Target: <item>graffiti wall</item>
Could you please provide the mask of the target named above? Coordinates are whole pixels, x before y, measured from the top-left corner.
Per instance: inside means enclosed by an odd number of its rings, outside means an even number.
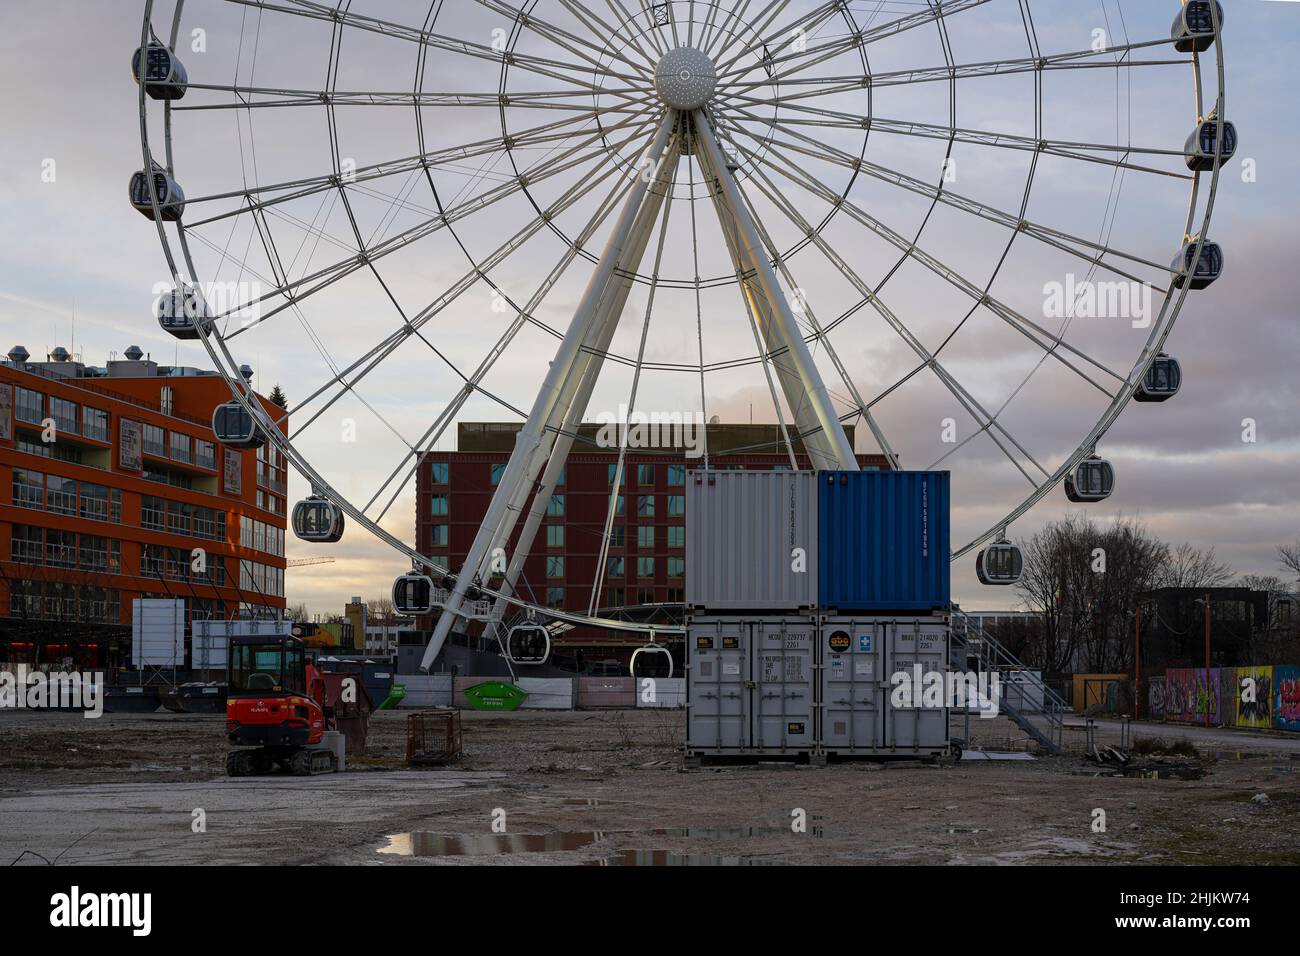
[[[1166,687],[1164,677],[1156,677],[1148,679],[1148,691],[1147,718],[1155,720],[1163,720],[1166,716]]]
[[[1292,666],[1278,666],[1273,668],[1273,679],[1275,687],[1273,699],[1273,709],[1275,728],[1283,730],[1300,731],[1300,667]]]
[[[1273,666],[1261,667],[1244,667],[1234,669],[1234,726],[1245,728],[1266,729],[1273,726]]]
[[[1165,678],[1166,688],[1165,719],[1169,721],[1191,723],[1195,718],[1195,672],[1191,669],[1174,669],[1166,672]]]

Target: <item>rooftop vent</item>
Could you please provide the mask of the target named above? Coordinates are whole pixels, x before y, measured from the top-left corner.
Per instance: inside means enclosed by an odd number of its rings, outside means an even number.
[[[12,362],[19,363],[24,363],[28,359],[30,354],[26,348],[18,344],[8,352],[8,357]]]
[[[130,361],[139,361],[144,355],[143,351],[138,345],[133,345],[125,350],[124,355],[125,358]]]
[[[67,349],[62,347],[58,347],[49,353],[49,357],[53,362],[68,362],[71,356]]]
[[[240,366],[239,370],[242,377],[247,381],[251,382],[254,375],[254,371],[252,367],[246,364]]]

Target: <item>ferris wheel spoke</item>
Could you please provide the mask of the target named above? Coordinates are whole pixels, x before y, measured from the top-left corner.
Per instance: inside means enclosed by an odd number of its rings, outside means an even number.
[[[781,2],[778,9],[763,23],[755,23],[754,32],[760,35],[759,49],[768,49],[780,38],[791,35],[801,28],[805,36],[810,35],[833,16],[845,9],[845,4],[837,0],[831,0],[766,34],[764,33],[786,8],[789,2]],[[720,78],[739,77],[761,66],[770,65],[772,61],[766,60],[744,70],[731,70],[749,52],[753,52],[751,47],[719,62],[717,67]]]
[[[1186,66],[1192,62],[1188,57],[1137,61],[1129,54],[1147,48],[1168,46],[1171,40],[1164,38],[1115,45],[1103,51],[1089,49],[1034,56],[887,71],[868,75],[858,74],[816,77],[782,77],[781,86],[814,87],[804,92],[761,99],[765,105],[870,86],[874,88],[935,82],[947,82],[978,77],[1011,75],[1030,72],[1082,69],[1122,69],[1165,66]],[[732,81],[719,83],[724,94],[746,93],[768,86],[768,80],[740,82]]]
[[[542,20],[533,12],[526,12],[500,0],[473,0],[478,4],[494,12],[514,19],[517,23],[588,63],[597,72],[604,72],[604,66],[583,49],[594,51],[597,56],[607,55],[610,51],[549,22]],[[644,81],[651,73],[642,65],[628,59],[622,59],[623,64],[635,71]]]
[[[977,285],[900,235],[840,195],[793,162],[781,156],[781,165],[777,165],[770,157],[780,154],[770,149],[761,157],[745,150],[751,158],[778,171],[786,178],[800,185],[835,208],[841,208],[856,221],[971,297],[1043,350],[1112,400],[1116,396],[1059,352],[1059,348],[1066,350],[1123,383],[1127,379],[999,301]],[[867,302],[879,311],[883,308],[875,291],[850,266],[847,259],[834,250],[822,235],[813,233],[808,237],[842,274],[852,283]],[[935,356],[921,349],[918,353],[924,363],[932,363]],[[906,329],[902,322],[882,312],[888,323]],[[908,331],[906,339],[920,347],[919,341]]]
[[[576,19],[583,24],[595,36],[608,38],[611,48],[616,41],[623,41],[619,51],[622,60],[648,77],[652,75],[656,59],[648,53],[635,37],[626,37],[620,36],[618,29],[602,18],[596,11],[586,4],[568,0],[557,0]],[[635,53],[641,62],[636,64],[629,58],[628,53]]]
[[[745,23],[745,16],[753,0],[736,0],[731,10],[717,27],[713,36],[706,38],[703,48],[704,52],[715,61],[725,49],[730,38],[729,30],[732,23]]]
[[[732,69],[720,68],[719,79],[732,81],[762,66],[770,70],[770,83],[783,83],[788,78],[816,65],[865,46],[984,4],[991,0],[951,0],[874,27],[861,29],[856,32],[820,45],[809,45],[806,49],[771,58],[764,64],[754,64],[747,67]],[[782,65],[791,65],[786,71],[777,68]]]
[[[528,186],[584,165],[604,155],[604,146],[596,145],[597,155],[589,155],[594,143],[600,144],[605,134],[599,133],[581,141],[558,155],[542,161],[511,182],[499,186],[429,218],[368,250],[362,250],[347,258],[338,261],[294,282],[272,290],[249,302],[232,308],[230,312],[241,311],[281,297],[287,299],[286,303],[271,309],[232,334],[238,335],[266,321],[290,305],[311,296],[363,268],[373,261],[384,257],[524,190]],[[643,121],[628,137],[612,148],[616,150],[634,143],[655,119]],[[223,314],[212,317],[216,320],[227,316]]]
[[[1190,181],[1194,179],[1193,175],[1130,162],[1090,152],[1184,157],[1185,151],[1150,147],[1128,146],[1049,140],[1020,135],[876,117],[866,119],[837,111],[817,110],[818,118],[783,117],[779,121],[770,117],[753,116],[751,121],[775,128],[787,128],[791,126],[877,131],[889,134],[1040,153],[1057,157]],[[747,97],[736,97],[742,102],[757,102]]]
[[[193,112],[308,107],[353,106],[386,106],[436,108],[480,108],[499,109],[503,107],[563,110],[588,110],[590,106],[581,102],[565,102],[594,96],[592,89],[573,89],[538,91],[523,91],[507,95],[498,92],[482,93],[449,93],[358,91],[319,91],[233,85],[191,84],[189,89],[231,93],[237,100],[212,103],[173,105],[172,110],[179,112]],[[599,93],[631,102],[644,102],[649,98],[642,88],[630,87],[602,88]],[[280,98],[269,100],[252,99],[257,96],[271,96]]]
[[[368,16],[309,0],[284,0],[280,4],[265,0],[224,0],[224,2],[329,22],[337,25],[408,41],[443,51],[515,67],[599,92],[600,88],[579,78],[593,72],[608,79],[619,79],[629,83],[637,83],[638,77],[606,69],[598,69],[562,61],[511,52],[498,52],[489,45],[462,40],[403,24]]]
[[[495,136],[476,142],[358,168],[347,178],[346,185],[352,186],[419,170],[452,165],[458,162],[503,151],[508,147],[531,147],[571,139],[573,132],[570,127],[589,124],[600,115],[599,111],[589,110],[583,114],[535,126],[515,134]],[[248,204],[237,209],[187,223],[187,228],[194,229],[255,210],[273,207],[335,189],[345,183],[336,171],[323,175],[261,186],[254,184],[241,189],[187,199],[187,208],[207,203],[235,199],[244,200]],[[607,132],[613,132],[635,124],[638,117],[633,117],[603,128]],[[269,193],[283,193],[270,199],[253,199]],[[648,113],[648,107],[639,116]]]
[[[588,16],[596,17],[603,27],[609,31],[606,35],[613,37],[620,37],[620,28],[628,28],[628,41],[644,58],[648,64],[656,64],[663,51],[657,49],[657,45],[653,43],[649,47],[644,43],[633,15],[622,5],[621,0],[617,4],[612,0],[605,0],[605,4],[618,23],[617,27],[611,26],[598,18],[594,11],[587,9],[587,5],[580,0],[576,3],[571,0],[559,0],[572,11],[574,7],[583,8]]]
[[[298,426],[297,434],[306,429],[330,406],[366,376],[413,334],[456,301],[478,282],[522,248],[536,235],[549,226],[552,220],[584,196],[587,190],[616,175],[618,168],[610,166],[589,181],[576,183],[563,193],[560,198],[525,227],[500,246],[488,257],[465,274],[442,295],[378,344],[367,351],[339,374],[330,379],[297,405],[294,414],[301,414],[303,410],[339,385],[339,391],[306,422]],[[623,196],[633,188],[635,177],[629,177],[630,182],[619,184]],[[520,310],[520,315],[536,324],[530,310]],[[356,373],[350,381],[345,377]]]
[[[517,307],[507,294],[492,282],[486,270],[476,270],[468,274],[466,280],[479,276],[517,312],[515,317],[453,399],[430,427],[419,444],[425,452],[431,451],[463,405],[470,398],[506,351],[524,325],[535,320],[533,315],[576,259],[580,248],[589,241],[632,187],[632,183],[617,177],[597,211],[523,307]],[[415,458],[406,476],[375,520],[382,520],[414,477],[419,461],[418,455],[405,458],[363,510],[368,512],[408,462]],[[563,209],[549,210],[547,219],[538,219],[538,223],[548,221]],[[607,171],[602,179],[612,178],[612,171]]]
[[[801,142],[761,137],[744,127],[736,126],[748,137],[760,142],[781,146],[812,158],[828,162],[897,186],[986,220],[1025,234],[1100,267],[1114,274],[1140,284],[1146,281],[1122,269],[1105,257],[1115,257],[1149,267],[1159,275],[1167,277],[1171,274],[1168,266],[1122,250],[1042,225],[884,166],[866,161],[792,129],[783,129],[784,134]],[[1153,286],[1158,291],[1168,293],[1168,287]],[[745,110],[747,119],[760,119]]]

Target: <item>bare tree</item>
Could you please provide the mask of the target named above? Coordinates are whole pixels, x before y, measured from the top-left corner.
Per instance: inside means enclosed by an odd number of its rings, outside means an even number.
[[[1283,570],[1289,572],[1295,578],[1300,578],[1300,538],[1292,545],[1279,546],[1277,556],[1279,565]]]
[[[1233,572],[1228,564],[1217,559],[1213,547],[1202,549],[1185,542],[1170,551],[1167,559],[1159,574],[1157,587],[1188,588],[1204,589],[1225,586],[1232,580]]]
[[[286,608],[285,613],[286,620],[302,623],[310,623],[311,617],[305,602],[300,602]]]

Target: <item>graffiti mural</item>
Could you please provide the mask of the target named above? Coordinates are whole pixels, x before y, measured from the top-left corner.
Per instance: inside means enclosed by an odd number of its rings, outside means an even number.
[[[1273,722],[1273,666],[1263,667],[1236,668],[1234,678],[1235,715],[1234,726],[1259,729],[1271,728]],[[1253,701],[1242,699],[1253,696]]]
[[[1147,718],[1155,720],[1163,720],[1166,715],[1166,691],[1165,680],[1162,676],[1149,679],[1148,686],[1148,709]]]
[[[1190,669],[1175,669],[1167,671],[1165,680],[1166,686],[1165,719],[1174,722],[1193,722],[1196,714],[1195,707],[1196,700],[1194,671]]]
[[[1282,730],[1300,731],[1300,667],[1292,666],[1278,666],[1273,669],[1274,694],[1273,704],[1275,727]]]
[[[1220,713],[1220,669],[1216,668],[1209,669],[1199,668],[1194,671],[1195,688],[1194,717],[1196,722],[1217,725],[1221,724]]]

